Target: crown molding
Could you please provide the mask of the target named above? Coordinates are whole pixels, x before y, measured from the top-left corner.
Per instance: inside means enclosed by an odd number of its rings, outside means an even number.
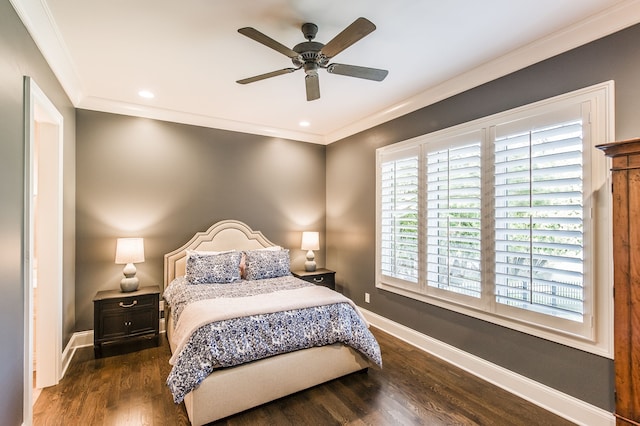
[[[128,103],[95,97],[85,97],[76,106],[77,108],[103,112],[147,118],[217,129],[265,136],[282,139],[287,139],[318,144],[325,144],[325,138],[321,135],[305,132],[300,132],[284,129],[258,125],[251,123],[222,119],[210,116],[190,113],[174,110],[151,107],[144,105]]]
[[[21,20],[60,83],[73,105],[77,106],[83,97],[83,92],[81,83],[68,51],[58,30],[54,24],[51,12],[44,1],[38,0],[9,0]]]

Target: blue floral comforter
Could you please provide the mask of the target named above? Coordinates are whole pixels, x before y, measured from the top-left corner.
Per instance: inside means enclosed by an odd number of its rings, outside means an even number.
[[[201,326],[194,332],[176,358],[167,382],[176,403],[182,402],[185,395],[194,389],[216,368],[228,367],[292,351],[339,342],[350,346],[361,352],[377,365],[382,366],[380,350],[377,342],[364,321],[349,303],[338,303],[330,305],[248,316],[220,321]],[[191,285],[181,276],[168,286],[163,295],[171,307],[171,313],[176,323],[188,303],[215,297],[244,297],[258,294],[271,293],[314,285],[291,276],[251,281],[242,281],[231,284],[211,284]]]

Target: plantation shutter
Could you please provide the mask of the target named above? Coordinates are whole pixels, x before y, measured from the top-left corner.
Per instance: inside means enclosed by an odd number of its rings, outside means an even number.
[[[583,321],[584,279],[583,146],[582,121],[580,110],[574,108],[554,115],[556,122],[539,124],[526,121],[496,127],[495,150],[495,298],[496,303],[576,321]]]
[[[475,141],[450,148],[428,152],[426,156],[427,196],[427,286],[477,298],[481,297],[482,290],[481,275],[481,199],[482,195],[481,182],[481,146],[479,134],[475,134]]]
[[[380,231],[380,273],[384,276],[402,280],[414,284],[418,282],[419,268],[418,210],[419,200],[418,192],[419,178],[419,149],[415,148],[405,151],[384,155],[380,162],[380,199],[379,212],[381,224]]]

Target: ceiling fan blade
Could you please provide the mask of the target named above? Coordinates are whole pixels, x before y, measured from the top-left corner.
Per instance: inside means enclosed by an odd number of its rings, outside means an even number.
[[[327,66],[327,72],[335,74],[377,81],[381,81],[385,79],[388,74],[387,70],[365,67],[334,63]]]
[[[306,75],[305,78],[307,101],[315,100],[320,98],[319,78],[317,74],[312,75]]]
[[[300,55],[298,53],[280,43],[259,31],[251,27],[238,28],[238,32],[254,40],[291,58],[296,58]]]
[[[300,68],[286,68],[280,70],[274,71],[267,73],[251,77],[243,79],[237,81],[237,83],[242,84],[246,84],[254,82],[273,77],[293,72]]]
[[[335,56],[376,29],[376,26],[366,18],[360,17],[347,27],[340,33],[331,40],[321,49],[321,53],[328,58],[331,58]]]

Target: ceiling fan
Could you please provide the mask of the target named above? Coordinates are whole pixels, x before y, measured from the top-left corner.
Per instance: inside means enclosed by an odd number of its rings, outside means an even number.
[[[291,49],[276,41],[259,31],[251,27],[240,28],[238,32],[290,58],[294,66],[243,79],[236,81],[240,84],[246,84],[304,69],[306,74],[305,81],[307,101],[315,100],[320,98],[320,94],[318,74],[318,68],[324,68],[329,73],[377,81],[382,81],[388,74],[387,70],[335,63],[328,63],[332,58],[376,29],[375,25],[365,18],[360,17],[342,31],[326,44],[313,41],[318,31],[317,25],[310,23],[303,24],[301,29],[307,41],[299,43]]]

